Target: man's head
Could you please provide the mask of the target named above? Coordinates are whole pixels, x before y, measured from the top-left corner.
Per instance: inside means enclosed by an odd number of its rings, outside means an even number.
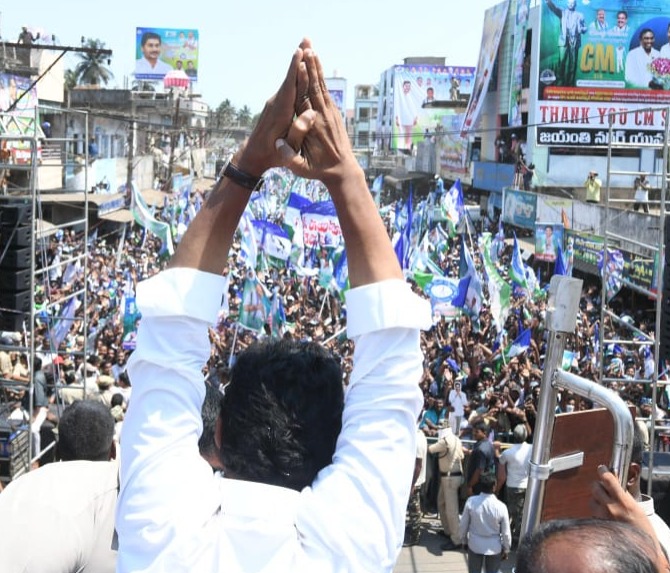
[[[58,425],[58,451],[61,460],[66,461],[80,460],[99,461],[107,461],[115,457],[115,450],[113,441],[114,429],[114,420],[109,408],[99,401],[81,400],[75,402],[64,410]]]
[[[617,27],[620,28],[625,28],[627,25],[627,21],[628,17],[627,12],[622,10],[622,11],[617,12]]]
[[[405,94],[407,94],[410,92],[411,88],[411,82],[408,80],[404,80],[403,83],[402,87]]]
[[[605,22],[605,10],[603,9],[598,9],[597,12],[596,17],[598,22],[602,24]]]
[[[655,37],[654,32],[649,28],[643,28],[639,35],[640,45],[645,52],[650,53],[654,45]]]
[[[482,419],[477,421],[472,424],[472,437],[477,441],[485,440],[487,438],[489,429],[488,424]]]
[[[568,10],[575,10],[576,6],[576,0],[567,0],[567,6]]]
[[[427,99],[429,100],[433,100],[434,98],[434,90],[432,87],[428,87],[426,91]]]
[[[160,55],[161,51],[161,37],[157,33],[151,32],[145,32],[141,38],[141,46],[144,57],[151,62],[156,62]]]
[[[653,573],[657,571],[655,562],[656,550],[652,539],[640,529],[630,524],[612,520],[590,519],[577,519],[553,520],[545,522],[534,532],[526,536],[520,544],[517,552],[516,573]]]
[[[546,226],[545,229],[545,234],[547,238],[551,237],[553,234],[553,228],[550,226]]]
[[[300,490],[311,484],[318,472],[331,462],[341,428],[343,404],[342,371],[338,360],[317,344],[283,339],[279,341],[258,343],[250,347],[239,355],[230,373],[230,383],[226,386],[221,408],[221,433],[217,437],[220,441],[221,457],[227,477],[257,482]]]

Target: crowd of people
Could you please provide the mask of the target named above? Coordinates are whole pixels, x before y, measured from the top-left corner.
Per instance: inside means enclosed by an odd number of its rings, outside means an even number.
[[[357,385],[356,399],[365,398],[367,376],[383,378],[378,356],[414,355],[409,338],[400,349],[388,344],[393,317],[380,313],[381,333],[370,333],[353,312],[349,317],[340,292],[321,282],[318,274],[296,274],[289,266],[252,269],[262,286],[281,300],[286,320],[278,334],[269,323],[257,330],[240,327],[249,262],[241,255],[243,240],[230,237],[231,255],[207,252],[196,232],[184,234],[184,241],[191,241],[180,258],[167,260],[160,240],[136,225],[103,235],[103,228],[88,238],[73,231],[56,234],[46,247],[43,264],[54,268],[39,292],[34,344],[40,361],[29,366],[25,353],[1,353],[2,377],[17,383],[5,389],[6,399],[12,403],[12,420],[30,423],[38,452],[45,447],[45,430],[57,428],[62,409],[84,399],[104,403],[118,424],[123,424],[135,381],[125,368],[129,357],[135,350],[137,326],[145,319],[135,308],[136,286],[170,267],[144,296],[151,313],[148,329],[158,349],[171,345],[180,358],[171,365],[175,380],[194,365],[184,353],[194,342],[184,332],[156,333],[163,312],[180,301],[159,300],[178,293],[178,286],[168,283],[175,269],[183,281],[203,282],[201,277],[190,278],[189,270],[205,271],[224,260],[225,294],[216,323],[209,328],[210,351],[203,371],[226,385],[233,372],[252,371],[259,356],[243,352],[259,340],[277,336],[286,342],[289,355],[298,344],[324,347],[334,355],[341,368],[342,386]],[[453,549],[460,547],[485,512],[503,512],[494,499],[500,481],[489,473],[497,455],[494,443],[531,440],[536,421],[541,376],[547,351],[547,297],[515,291],[502,334],[495,325],[495,315],[487,296],[477,316],[461,311],[455,318],[435,317],[432,326],[418,334],[418,316],[396,330],[416,332],[424,364],[418,384],[423,402],[418,428],[429,438],[441,439],[447,427],[458,440],[471,440],[470,461],[466,469],[460,457],[443,470],[447,478],[463,477],[466,519],[455,533],[453,516],[444,516]],[[655,362],[649,347],[636,345],[635,331],[651,334],[653,320],[644,311],[618,305],[625,326],[608,318],[600,325],[601,292],[597,280],[585,280],[575,334],[569,337],[564,368],[592,380],[599,380],[601,366],[606,373],[608,386],[636,408],[642,419],[665,418],[668,396],[660,392],[654,405],[648,384]],[[385,255],[378,261],[362,247],[350,267],[351,277],[367,289],[399,274],[389,260],[387,250],[375,236],[376,248]],[[451,237],[445,250],[436,253],[434,262],[446,276],[459,277],[458,262],[463,243],[461,237]],[[364,343],[364,365],[372,369],[356,376],[353,342],[345,336],[353,323]],[[347,201],[337,202],[338,214],[344,213],[343,234],[364,245]],[[593,408],[593,402],[564,391],[555,406],[561,412]],[[532,332],[528,349],[509,359],[504,349],[527,328]],[[417,282],[407,276],[415,296],[390,290],[389,297],[401,303],[427,298]],[[28,393],[20,386],[44,370],[40,393],[35,392],[30,413]],[[510,246],[496,254],[498,271],[509,279],[512,255]],[[167,372],[166,363],[159,367],[149,349],[138,363],[136,372],[142,375],[144,367]],[[489,550],[470,541],[470,559],[481,566]],[[294,484],[290,465],[279,470],[281,482],[248,479],[273,485]],[[131,471],[121,485],[121,496],[132,496],[136,472]],[[394,211],[381,209],[387,234],[395,233]],[[608,337],[630,342],[599,349],[599,329]],[[196,189],[188,203],[204,202],[222,186],[217,185],[203,194]],[[513,534],[504,528],[497,555],[509,551]],[[357,299],[358,313],[374,314],[373,299]],[[4,333],[4,341],[24,346],[28,341],[20,333]],[[299,524],[310,534],[331,526],[304,521]],[[317,255],[316,267],[323,268],[332,250],[323,247]],[[392,382],[406,374],[399,362],[390,365]],[[83,251],[88,241],[88,274],[75,257]],[[471,246],[476,265],[481,266],[484,255],[475,240]],[[144,380],[142,408],[154,382]],[[187,330],[202,320],[192,308]],[[128,545],[133,522],[122,522]],[[410,439],[398,436],[402,458]],[[334,179],[335,200],[341,199],[340,179]],[[388,557],[383,551],[378,554],[365,553],[365,559]],[[299,491],[315,478],[316,473],[300,486],[285,486]],[[208,226],[208,233],[216,233],[214,222],[201,218]],[[347,434],[344,448],[360,439]],[[308,166],[301,170],[319,174],[321,167]],[[238,461],[232,453],[226,465],[233,468]],[[267,426],[268,440],[279,440]],[[140,463],[128,453],[132,469]],[[348,412],[362,423],[360,411]],[[319,128],[320,137],[336,137]],[[203,249],[199,259],[190,249]],[[174,405],[165,397],[167,413]],[[320,487],[330,487],[325,475]],[[319,74],[311,69],[310,82]],[[85,297],[70,295],[85,290]],[[394,420],[377,420],[382,426]],[[350,486],[330,483],[336,489]],[[391,384],[386,392],[399,391]],[[293,95],[289,115],[293,119]],[[76,319],[85,312],[87,321]],[[141,447],[132,451],[143,456]],[[131,559],[142,559],[131,551]],[[123,438],[118,447],[124,452]]]

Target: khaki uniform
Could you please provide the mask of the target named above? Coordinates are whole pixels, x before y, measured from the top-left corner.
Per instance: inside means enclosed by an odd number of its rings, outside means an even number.
[[[451,428],[447,427],[441,431],[437,442],[429,446],[429,452],[438,455],[438,462],[440,473],[440,487],[438,495],[438,510],[443,530],[455,545],[460,545],[462,541],[459,534],[459,489],[464,480],[462,463],[464,458],[464,454],[461,440],[452,432]]]

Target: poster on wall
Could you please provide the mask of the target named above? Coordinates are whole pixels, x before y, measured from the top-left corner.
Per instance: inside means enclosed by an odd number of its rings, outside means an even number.
[[[468,131],[476,126],[489,85],[509,7],[511,0],[507,0],[487,10],[485,14],[480,52],[477,67],[477,75],[474,83],[472,95],[470,97],[461,130],[464,137]]]
[[[537,223],[535,226],[535,259],[554,263],[559,252],[563,247],[563,237],[564,229],[562,224],[548,223]]]
[[[27,77],[9,74],[0,74],[0,110],[2,114],[0,118],[0,136],[25,136],[29,138],[38,137],[37,150],[38,158],[41,157],[41,140],[45,137],[36,109],[38,102],[37,92],[32,80]],[[32,158],[31,139],[7,139],[4,146],[11,152],[13,162],[19,164],[30,163]]]
[[[199,42],[199,34],[197,29],[174,29],[137,27],[136,32],[136,48],[135,53],[136,61],[134,71],[135,79],[160,80],[170,71],[175,70],[183,70],[192,81],[196,81],[198,76]]]
[[[664,109],[670,102],[670,39],[667,34],[670,23],[670,0],[622,0],[616,3],[594,3],[572,0],[547,0],[540,4],[540,37],[538,91],[536,103],[537,143],[545,145],[606,146],[610,138],[609,127],[611,120],[613,127],[612,139],[621,143],[651,143],[663,141]]]
[[[394,67],[393,92],[393,108],[394,112],[391,145],[393,149],[408,150],[425,137],[426,131],[432,134],[441,123],[444,115],[453,114],[453,110],[438,106],[445,101],[466,101],[470,96],[475,75],[475,68],[466,66],[436,65],[403,65]]]

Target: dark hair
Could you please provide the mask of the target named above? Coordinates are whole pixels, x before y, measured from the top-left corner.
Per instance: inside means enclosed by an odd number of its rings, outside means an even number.
[[[481,473],[478,483],[480,493],[493,493],[497,480],[495,470],[492,468],[488,470]]]
[[[488,434],[489,430],[489,425],[481,418],[472,423],[472,430],[478,430]]]
[[[145,32],[142,34],[141,41],[141,46],[144,47],[147,42],[152,39],[158,40],[160,45],[161,43],[162,45],[162,40],[160,35],[154,32]]]
[[[639,39],[642,40],[643,35],[647,33],[652,33],[655,37],[654,31],[650,28],[644,28],[640,31],[639,35]]]
[[[58,424],[58,449],[60,457],[63,461],[81,460],[98,461],[108,461],[112,444],[115,424],[114,419],[108,407],[100,402],[88,400],[80,400],[65,408]]]
[[[654,543],[650,536],[637,527],[626,523],[610,520],[589,518],[581,519],[550,520],[544,523],[534,532],[526,536],[519,545],[515,573],[550,573],[548,561],[548,546],[565,537],[566,544],[587,562],[598,562],[599,570],[606,570],[612,573],[652,573],[656,572]]]
[[[111,407],[120,406],[124,405],[123,404],[124,398],[122,394],[117,392],[111,397],[110,404]]]
[[[342,371],[338,360],[316,343],[304,343],[288,339],[253,344],[239,355],[230,373],[230,382],[226,388],[221,410],[222,425],[221,456],[227,476],[300,490],[311,484],[318,472],[331,462],[341,428],[343,405]]]
[[[215,431],[217,419],[219,418],[221,411],[222,394],[218,389],[208,383],[205,384],[206,392],[201,412],[203,423],[203,430],[198,442],[198,445],[201,455],[212,455],[216,457],[220,457],[219,453],[216,449],[215,439]]]

